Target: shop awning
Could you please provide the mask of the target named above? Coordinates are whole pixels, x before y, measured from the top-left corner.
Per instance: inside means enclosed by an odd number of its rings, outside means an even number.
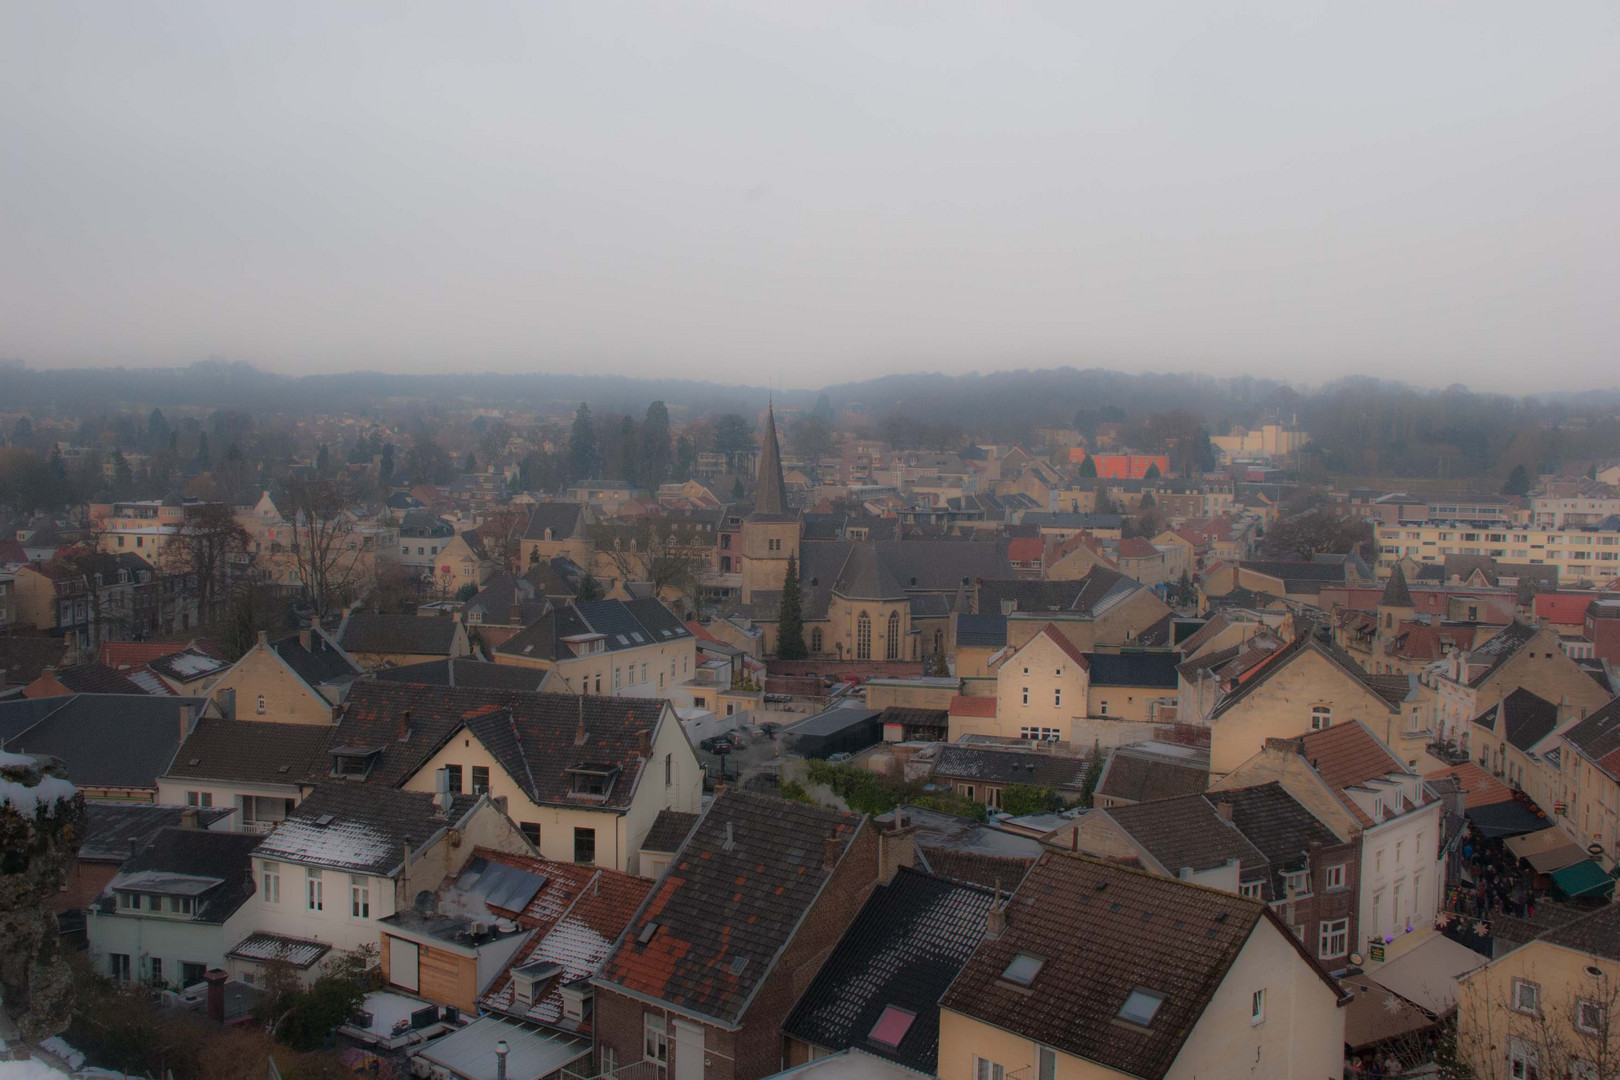
[[[1436,1021],[1420,1008],[1365,974],[1340,978],[1340,985],[1353,996],[1345,1012],[1345,1044],[1353,1051],[1432,1026]]]
[[[1545,815],[1515,798],[1506,801],[1471,807],[1464,812],[1467,819],[1482,836],[1498,838],[1515,837],[1548,829],[1548,822]]]
[[[1442,1016],[1455,1008],[1457,1001],[1456,981],[1459,976],[1486,964],[1488,958],[1436,932],[1427,942],[1368,973],[1379,984],[1436,1016]]]
[[[1505,842],[1506,849],[1517,857],[1524,859],[1538,872],[1550,873],[1587,858],[1587,853],[1566,838],[1561,830],[1556,827],[1549,827],[1538,832],[1509,838]]]
[[[1615,882],[1594,859],[1585,859],[1553,872],[1551,876],[1554,884],[1567,896],[1572,899],[1584,896],[1595,896],[1607,894],[1613,890]]]

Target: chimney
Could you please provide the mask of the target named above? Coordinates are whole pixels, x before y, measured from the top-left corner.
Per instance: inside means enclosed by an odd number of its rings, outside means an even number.
[[[1223,821],[1230,823],[1234,820],[1234,811],[1233,804],[1229,801],[1223,800],[1217,804],[1216,809],[1218,814]]]
[[[1184,866],[1180,868],[1177,875],[1180,880],[1189,881],[1193,879],[1194,871],[1191,867]]]
[[[178,707],[180,740],[182,744],[190,735],[192,728],[192,706],[187,703],[181,703]]]
[[[584,722],[584,701],[583,696],[580,696],[578,706],[578,720],[574,740],[574,746],[583,746],[587,740],[587,733]]]
[[[830,871],[835,868],[844,845],[839,836],[835,834],[830,834],[824,838],[824,848],[823,863],[824,869]]]
[[[650,738],[650,729],[642,729],[637,732],[638,746],[638,754],[644,759],[649,759],[651,755]]]
[[[222,1025],[225,1021],[225,986],[228,976],[226,971],[216,968],[205,971],[204,978],[207,987],[206,998],[206,1014],[212,1020]]]
[[[995,902],[986,916],[986,936],[992,940],[1000,937],[1006,931],[1008,920],[1005,906],[1000,899],[1000,891],[998,887]]]
[[[257,645],[263,647],[268,647],[268,634],[266,630],[259,630],[257,636]]]
[[[198,808],[189,806],[183,809],[179,817],[179,828],[196,830],[200,828],[200,814]]]
[[[900,868],[914,866],[916,861],[915,829],[898,807],[894,813],[894,819],[889,828],[879,831],[879,857],[878,880],[882,885],[892,881]]]

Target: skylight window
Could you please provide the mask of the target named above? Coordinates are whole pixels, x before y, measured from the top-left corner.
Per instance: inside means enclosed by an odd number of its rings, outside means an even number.
[[[1026,953],[1018,953],[1003,972],[1002,978],[1017,985],[1030,986],[1044,964],[1044,960]]]
[[[915,1013],[889,1004],[884,1009],[878,1020],[869,1033],[869,1038],[874,1042],[897,1049],[915,1019]]]
[[[1164,1001],[1163,995],[1148,990],[1138,989],[1131,992],[1117,1014],[1119,1019],[1145,1027],[1150,1026]]]

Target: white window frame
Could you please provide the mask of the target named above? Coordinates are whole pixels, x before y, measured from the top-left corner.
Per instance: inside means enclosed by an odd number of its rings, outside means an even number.
[[[267,861],[262,864],[261,877],[263,900],[267,904],[279,906],[281,894],[280,886],[281,878],[279,863]]]
[[[1581,1032],[1594,1035],[1601,1034],[1605,1027],[1605,1010],[1601,1004],[1590,1000],[1578,999],[1574,1013],[1574,1026]],[[1586,1023],[1587,1010],[1591,1010],[1595,1017],[1591,1024]]]
[[[644,1012],[642,1049],[643,1047],[643,1060],[655,1063],[661,1073],[669,1066],[669,1037],[667,1019],[651,1012]]]
[[[1319,959],[1328,960],[1347,956],[1349,943],[1348,928],[1348,917],[1335,920],[1324,920],[1318,923],[1319,935]]]
[[[1345,868],[1344,863],[1326,867],[1324,880],[1326,889],[1345,888]]]
[[[1006,1071],[1004,1066],[993,1061],[974,1055],[974,1065],[973,1080],[1005,1080]]]
[[[1527,1015],[1540,1015],[1541,1003],[1541,989],[1538,983],[1519,978],[1514,978],[1511,985],[1510,1007],[1515,1011]]]
[[[351,918],[366,920],[370,918],[369,885],[369,879],[359,875],[350,875],[351,906]]]
[[[1260,899],[1263,891],[1263,882],[1254,882],[1240,883],[1240,895],[1245,898],[1254,899]]]
[[[1528,1080],[1539,1075],[1539,1053],[1534,1045],[1516,1037],[1510,1037],[1508,1050],[1509,1070],[1507,1075],[1513,1080]]]
[[[1331,706],[1319,705],[1312,707],[1310,718],[1310,731],[1316,731],[1325,730],[1331,726],[1332,720],[1332,711]]]
[[[306,869],[306,908],[310,911],[324,911],[324,887],[320,870],[312,869]]]
[[[1251,1025],[1259,1025],[1265,1021],[1265,1007],[1266,991],[1264,987],[1252,992],[1251,1001],[1251,1016],[1250,1021]]]

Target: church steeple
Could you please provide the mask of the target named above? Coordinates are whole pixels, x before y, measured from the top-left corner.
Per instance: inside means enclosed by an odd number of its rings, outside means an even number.
[[[755,516],[782,516],[787,514],[787,503],[774,414],[774,405],[770,404],[768,410],[762,450],[757,469],[757,490],[754,511]]]

